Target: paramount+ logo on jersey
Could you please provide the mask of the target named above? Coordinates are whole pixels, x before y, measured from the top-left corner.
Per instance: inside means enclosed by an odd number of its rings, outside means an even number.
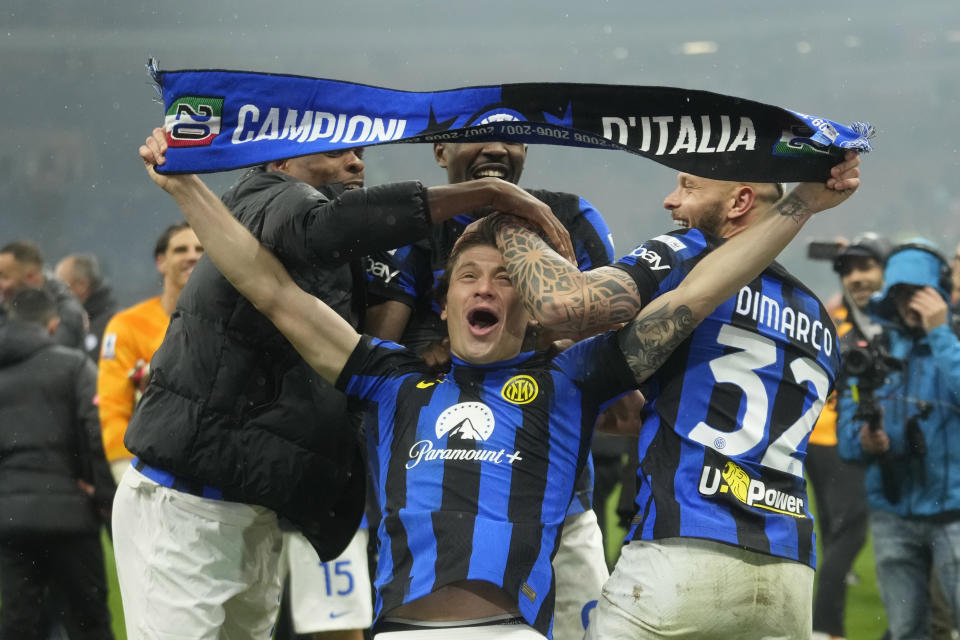
[[[799,518],[805,518],[803,497],[769,486],[772,483],[751,477],[742,467],[731,461],[727,461],[722,468],[708,464],[703,467],[698,489],[700,494],[705,497],[716,497],[725,498],[739,505]]]
[[[496,424],[495,416],[491,408],[481,402],[462,402],[449,407],[442,412],[437,419],[434,427],[437,440],[446,439],[446,447],[438,447],[434,441],[429,439],[421,439],[414,443],[409,450],[409,459],[405,465],[406,469],[413,469],[422,463],[451,461],[478,462],[512,465],[524,459],[518,449],[511,453],[503,448],[488,448],[482,445],[492,437]],[[430,382],[426,386],[430,386],[434,383]]]
[[[169,147],[186,147],[209,146],[220,132],[224,99],[223,97],[196,96],[183,96],[172,102],[166,113],[164,125]]]

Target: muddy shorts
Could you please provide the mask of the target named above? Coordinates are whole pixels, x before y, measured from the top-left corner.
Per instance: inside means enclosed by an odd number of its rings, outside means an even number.
[[[605,586],[587,634],[588,639],[696,639],[737,638],[741,640],[791,640],[810,637],[814,570],[803,564],[711,541],[689,538],[672,538],[654,541],[634,541],[625,546],[613,573]]]

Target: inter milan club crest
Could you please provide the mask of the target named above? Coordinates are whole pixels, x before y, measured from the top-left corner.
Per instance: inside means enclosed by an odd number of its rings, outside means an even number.
[[[509,402],[520,405],[530,403],[538,396],[539,390],[538,384],[534,378],[528,375],[518,375],[512,377],[506,382],[501,390],[501,396]]]

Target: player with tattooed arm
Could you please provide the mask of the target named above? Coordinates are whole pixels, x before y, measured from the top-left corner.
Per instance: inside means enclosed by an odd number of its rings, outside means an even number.
[[[300,289],[273,255],[242,227],[195,175],[162,176],[152,170],[162,159],[167,146],[161,131],[139,149],[151,177],[174,197],[224,276],[275,325],[320,375],[364,403],[376,419],[366,435],[376,492],[384,517],[378,531],[380,554],[377,576],[377,637],[430,638],[450,634],[450,627],[471,627],[462,637],[535,638],[550,634],[553,605],[553,579],[550,560],[578,470],[583,467],[597,414],[618,396],[644,382],[702,319],[761,272],[813,213],[836,203],[858,184],[856,159],[836,168],[827,189],[807,184],[782,207],[770,210],[750,230],[702,260],[685,281],[657,299],[621,329],[586,340],[555,357],[523,351],[524,336],[531,319],[520,296],[530,285],[510,277],[494,244],[507,235],[531,245],[538,238],[512,217],[494,216],[460,241],[446,271],[443,314],[449,327],[453,364],[450,374],[437,378],[417,355],[395,344],[362,336],[321,301]]]
[[[812,521],[807,505],[803,468],[804,445],[837,374],[838,348],[829,315],[815,295],[776,262],[725,299],[666,360],[648,382],[638,454],[636,513],[622,554],[600,600],[588,638],[793,638],[809,636],[815,547]],[[697,266],[767,223],[771,214],[797,218],[842,202],[859,183],[859,157],[850,151],[823,185],[804,183],[782,198],[782,185],[763,183],[717,181],[680,173],[677,187],[663,202],[682,230],[648,240],[614,265],[582,274],[551,251],[539,238],[504,227],[497,238],[508,270],[534,317],[544,325],[576,333],[632,318],[640,308],[675,290]]]

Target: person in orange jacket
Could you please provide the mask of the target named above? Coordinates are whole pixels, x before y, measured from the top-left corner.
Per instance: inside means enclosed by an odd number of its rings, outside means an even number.
[[[115,480],[117,483],[133,457],[123,444],[123,438],[137,401],[149,378],[149,363],[163,339],[178,298],[203,251],[202,247],[196,235],[186,222],[180,222],[165,229],[156,242],[154,252],[157,269],[162,277],[162,293],[119,312],[111,318],[104,330],[98,370],[97,389],[103,444]]]

